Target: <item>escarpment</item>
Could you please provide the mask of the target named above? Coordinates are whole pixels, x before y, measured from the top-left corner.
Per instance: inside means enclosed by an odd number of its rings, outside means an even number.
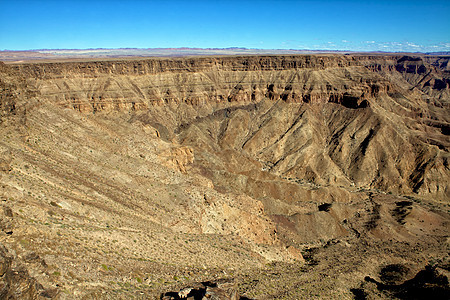
[[[325,102],[330,101],[340,102],[344,98],[364,96],[368,97],[386,88],[376,83],[380,79],[372,76],[365,78],[358,76],[353,78],[347,74],[338,74],[343,80],[339,83],[330,81],[324,70],[337,68],[342,71],[347,67],[357,67],[361,64],[353,58],[343,57],[313,57],[276,57],[244,57],[200,58],[169,60],[169,59],[133,61],[70,63],[53,63],[22,65],[13,66],[38,86],[43,96],[63,105],[70,105],[82,111],[114,110],[125,110],[145,108],[152,105],[160,105],[170,103],[178,103],[199,104],[221,102],[259,101],[266,96],[272,99],[281,97],[284,101],[321,101]],[[348,94],[354,88],[355,95]]]
[[[377,97],[381,93],[395,94],[399,88],[391,86],[394,77],[395,85],[405,89],[419,88],[423,92],[437,96],[437,98],[448,97],[449,81],[447,69],[448,58],[431,57],[385,56],[345,56],[329,55],[327,56],[274,56],[214,57],[171,59],[148,59],[144,60],[24,64],[11,66],[28,79],[30,84],[38,88],[42,96],[60,105],[72,107],[84,112],[94,112],[102,110],[133,110],[146,109],[150,106],[185,103],[193,105],[234,102],[259,102],[262,98],[280,99],[286,102],[339,103],[350,108],[369,105],[366,100]]]
[[[4,209],[0,242],[6,275],[1,295],[20,295],[18,287],[33,296],[81,298],[145,298],[196,297],[226,293],[251,298],[309,298],[319,290],[336,299],[349,298],[358,293],[380,295],[375,284],[387,266],[398,266],[397,270],[411,270],[401,275],[397,285],[404,285],[431,261],[437,261],[432,270],[443,271],[448,265],[448,226],[450,122],[448,56],[342,55],[256,56],[105,60],[81,62],[0,64],[0,200]],[[21,281],[13,274],[22,269]]]
[[[167,60],[147,60],[143,61],[71,63],[52,63],[17,66],[21,73],[27,75],[31,82],[39,88],[42,96],[60,105],[71,107],[84,112],[96,112],[102,110],[141,110],[156,105],[176,104],[185,103],[193,105],[238,103],[245,102],[258,102],[264,98],[279,99],[290,102],[336,102],[355,108],[364,100],[389,89],[387,82],[382,82],[371,74],[365,77],[360,74],[353,78],[344,72],[345,67],[360,69],[356,60],[345,57],[266,57],[206,58]],[[341,78],[338,83],[327,75],[331,71]]]
[[[131,119],[141,121],[157,128],[164,138],[176,138],[187,146],[196,146],[200,149],[231,150],[238,156],[248,156],[263,169],[277,176],[323,185],[341,185],[380,189],[387,192],[404,193],[417,193],[445,199],[449,197],[448,149],[450,142],[448,136],[449,120],[449,78],[447,57],[421,57],[384,55],[335,55],[315,56],[274,56],[214,57],[85,62],[20,64],[8,67],[26,78],[29,88],[39,91],[39,97],[54,105],[70,108],[86,113],[110,112],[114,111],[132,113]],[[5,98],[2,110],[11,110],[13,106]]]

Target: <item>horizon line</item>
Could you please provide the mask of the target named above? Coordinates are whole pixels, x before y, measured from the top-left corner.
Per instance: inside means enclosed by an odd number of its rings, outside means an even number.
[[[278,48],[258,48],[236,47],[224,47],[226,48],[212,47],[205,48],[197,47],[157,47],[153,48],[149,47],[145,48],[133,47],[129,47],[107,48],[99,47],[97,48],[51,48],[29,49],[0,49],[0,52],[28,52],[51,51],[76,51],[99,50],[237,50],[270,51],[283,51],[306,52],[340,52],[363,53],[420,53],[424,54],[431,53],[450,53],[450,51],[417,51],[413,52],[409,51],[388,51],[376,50],[372,51],[368,50],[360,50],[338,49],[296,49],[292,48],[288,49]]]

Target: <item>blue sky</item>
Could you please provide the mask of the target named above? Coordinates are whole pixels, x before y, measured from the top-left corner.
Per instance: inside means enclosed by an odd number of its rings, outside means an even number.
[[[450,51],[450,1],[276,1],[234,1],[186,1],[102,0],[42,1],[0,0],[0,50],[115,48],[151,48],[184,47],[215,48],[238,47],[270,49],[315,49],[371,51]]]

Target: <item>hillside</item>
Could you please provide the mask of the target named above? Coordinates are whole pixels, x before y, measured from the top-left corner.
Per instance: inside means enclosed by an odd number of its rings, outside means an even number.
[[[449,57],[388,55],[329,55],[232,56],[6,64],[0,63],[0,175],[2,204],[0,269],[3,275],[0,296],[75,298],[159,298],[162,293],[177,292],[186,286],[213,291],[205,282],[230,282],[233,291],[248,298],[269,299],[351,298],[361,296],[388,298],[408,296],[406,285],[421,279],[417,293],[425,292],[431,281],[435,295],[448,292],[448,253],[450,129],[450,88]],[[396,279],[386,279],[387,269]],[[414,277],[427,271],[428,277]]]

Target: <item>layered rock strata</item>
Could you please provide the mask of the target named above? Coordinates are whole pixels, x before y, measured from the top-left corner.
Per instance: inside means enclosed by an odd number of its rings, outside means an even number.
[[[0,197],[10,209],[2,220],[1,242],[24,258],[33,253],[47,261],[45,269],[33,259],[28,263],[30,274],[46,287],[32,293],[52,290],[77,297],[106,297],[150,295],[157,296],[214,278],[231,277],[244,284],[248,297],[288,297],[269,283],[280,276],[292,285],[285,287],[292,299],[299,298],[298,286],[328,287],[335,298],[349,297],[351,283],[356,288],[361,282],[354,273],[373,276],[377,272],[372,265],[391,264],[393,258],[423,267],[429,255],[444,260],[448,215],[444,208],[449,199],[449,88],[448,57],[377,55],[324,55],[318,56],[215,57],[0,65],[0,134]],[[320,272],[334,273],[333,279],[321,277]],[[262,279],[259,284],[250,279],[250,273]],[[321,254],[311,259],[315,246]],[[323,261],[318,264],[319,272],[314,267],[316,258]]]

